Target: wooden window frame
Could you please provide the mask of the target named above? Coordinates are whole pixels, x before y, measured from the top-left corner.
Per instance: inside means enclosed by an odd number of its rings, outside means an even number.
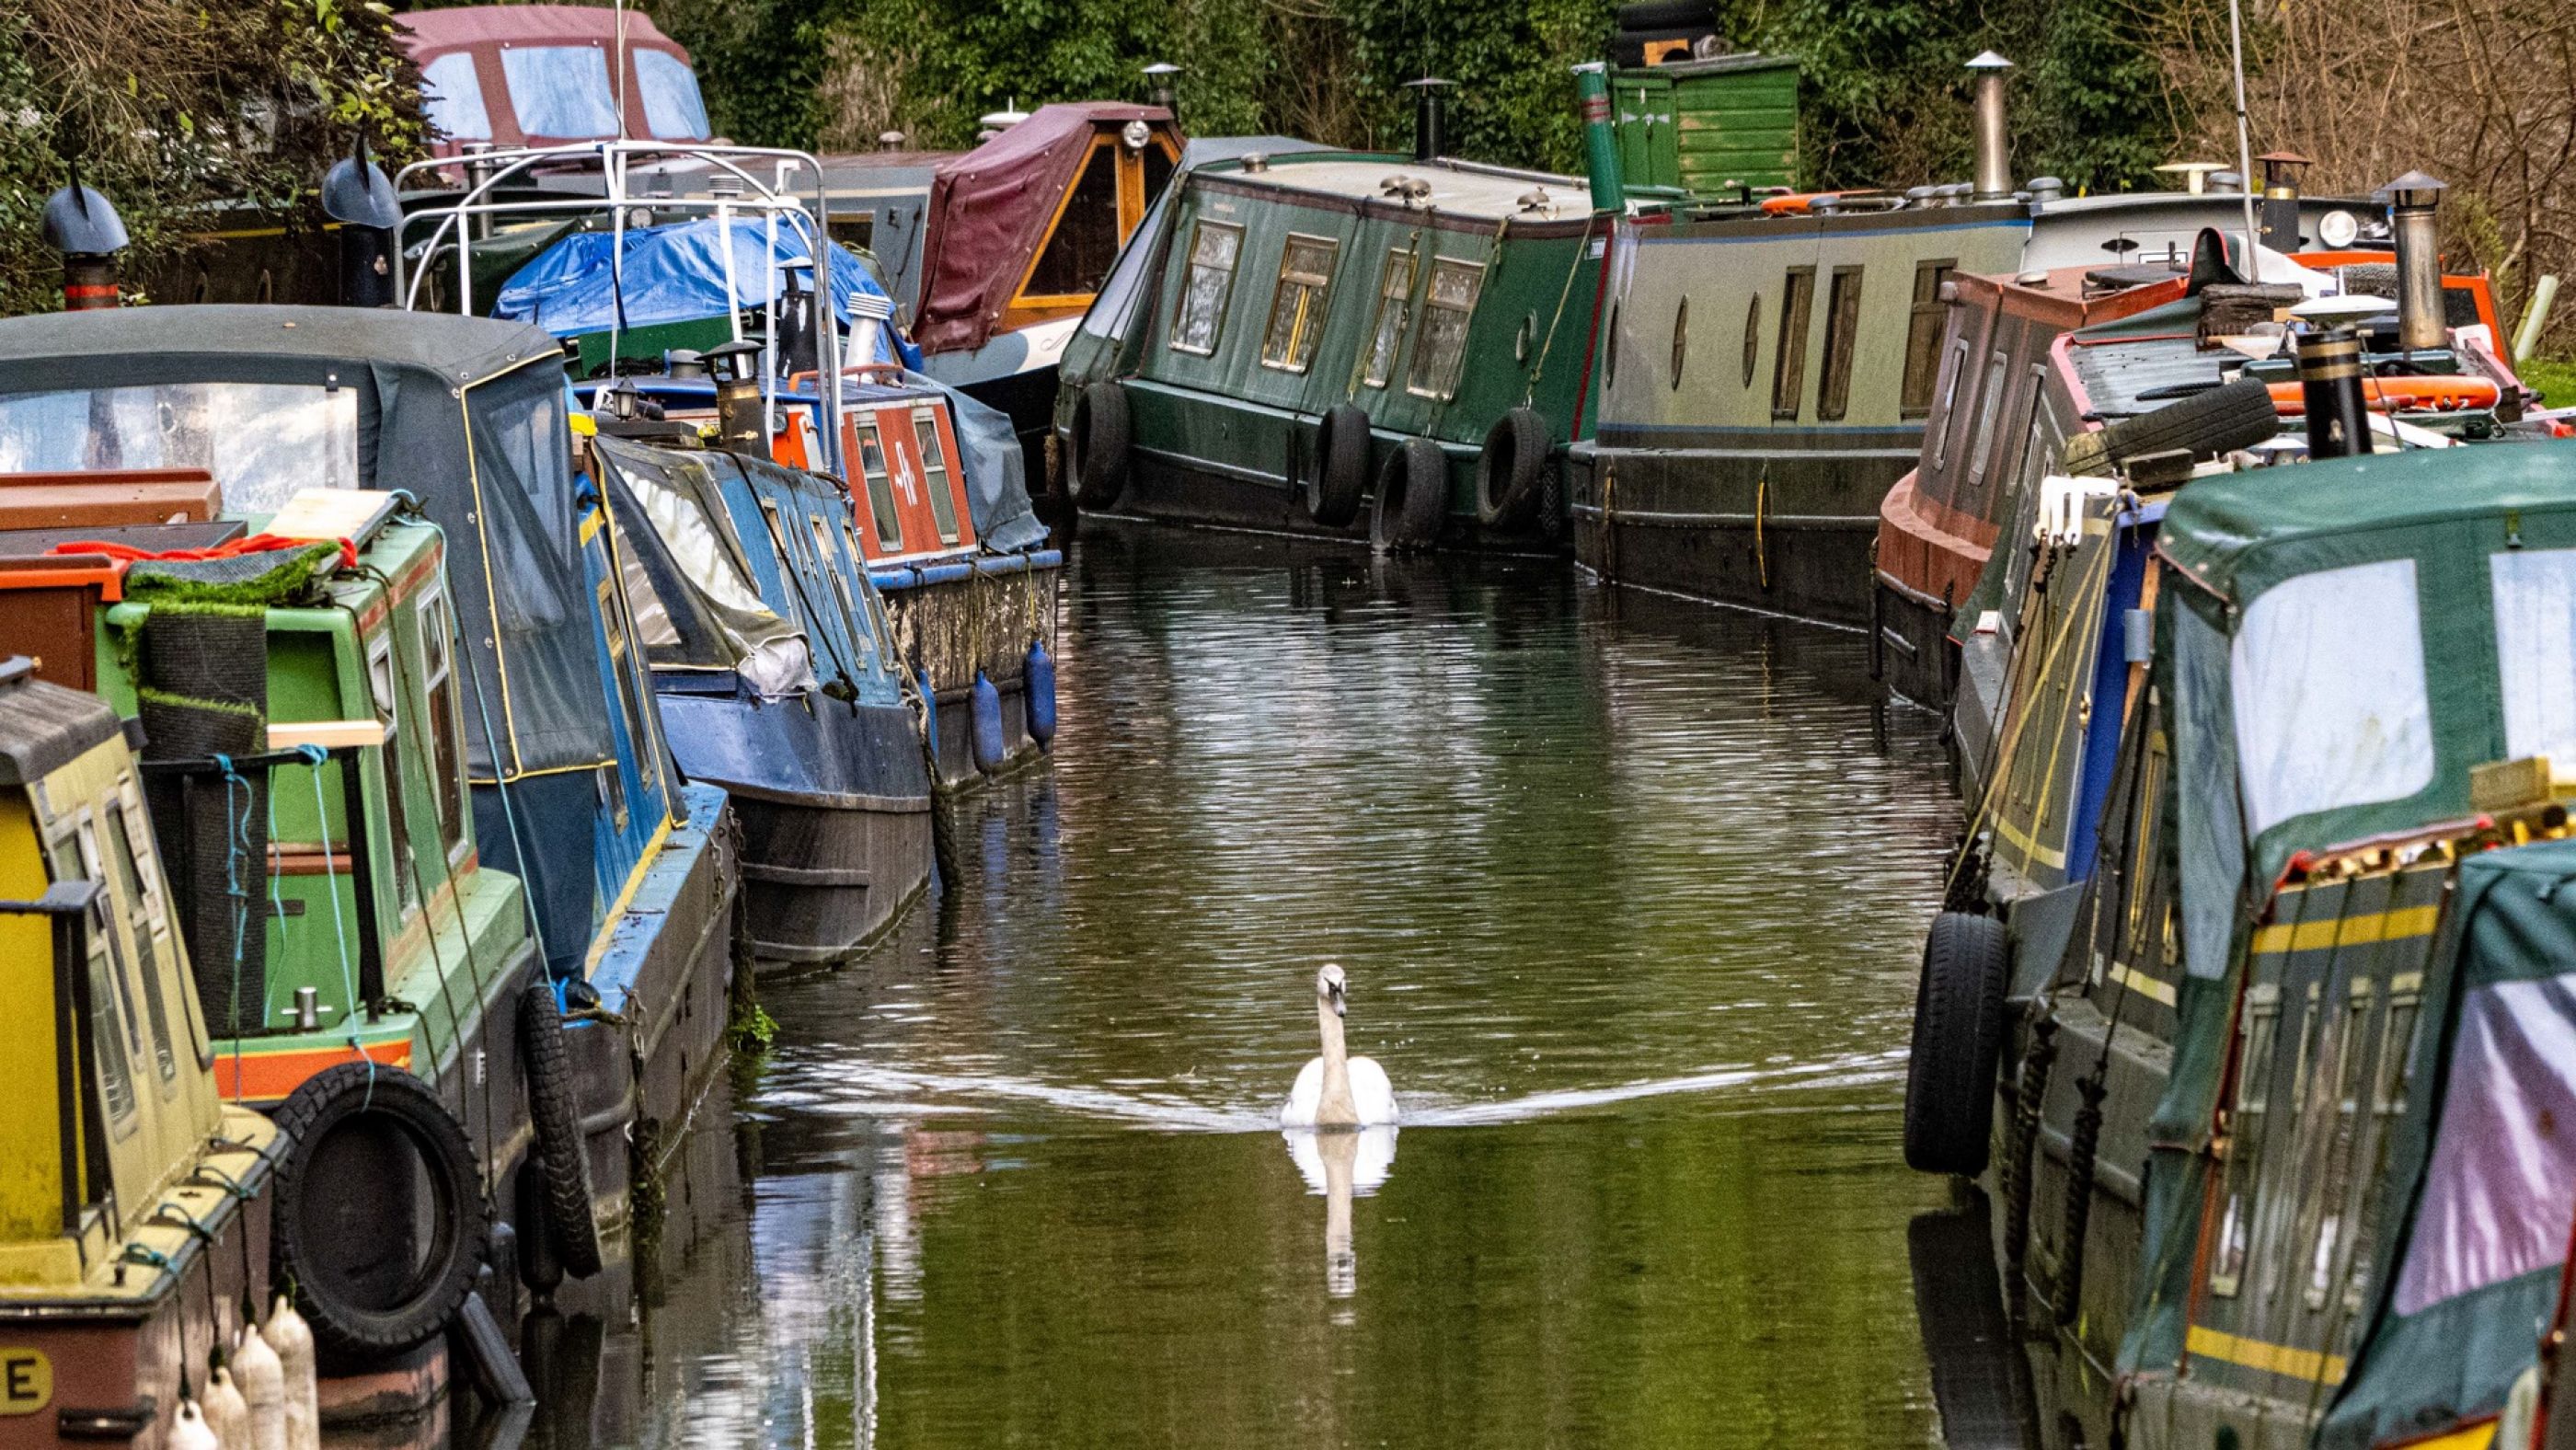
[[[1406,393],[1443,403],[1453,400],[1464,379],[1468,338],[1483,297],[1482,289],[1489,270],[1486,262],[1434,255],[1424,279],[1422,299],[1413,321],[1414,338],[1412,366],[1408,371]],[[1462,312],[1458,351],[1445,365],[1445,377],[1434,387],[1425,387],[1420,374],[1422,359],[1420,334],[1423,320],[1433,309]],[[1472,273],[1475,287],[1465,308],[1434,301],[1434,288],[1442,267]]]
[[[1263,368],[1302,376],[1310,371],[1327,315],[1333,280],[1338,270],[1340,238],[1291,231],[1284,240],[1271,304],[1267,314],[1259,363]],[[1323,248],[1327,258],[1323,271],[1291,271],[1291,260],[1301,245]],[[1301,290],[1296,313],[1291,321],[1283,354],[1278,334],[1279,310],[1291,286]],[[1298,347],[1306,343],[1303,360],[1299,358]]]
[[[1861,309],[1865,295],[1865,266],[1861,265],[1835,266],[1829,276],[1825,346],[1821,363],[1816,414],[1818,421],[1840,421],[1848,417],[1851,375],[1856,352]]]
[[[1418,243],[1389,247],[1382,264],[1377,303],[1372,315],[1367,351],[1362,358],[1362,386],[1383,391],[1397,375],[1416,311],[1412,293],[1422,280]],[[1395,330],[1382,358],[1378,354],[1378,344],[1385,331],[1390,303],[1398,309]],[[1403,269],[1403,281],[1400,288],[1393,283],[1399,258]]]
[[[1244,224],[1199,217],[1192,220],[1191,245],[1181,258],[1180,291],[1173,309],[1173,321],[1167,332],[1166,345],[1170,351],[1198,357],[1212,357],[1222,344],[1234,283],[1239,272],[1246,232]],[[1182,329],[1188,317],[1191,275],[1201,264],[1197,259],[1200,239],[1211,229],[1229,232],[1235,237],[1235,252],[1225,268],[1225,282],[1216,299],[1208,342],[1203,348],[1182,342]]]
[[[1795,421],[1804,410],[1806,346],[1812,322],[1815,269],[1812,265],[1789,267],[1784,274],[1784,288],[1774,358],[1771,416],[1774,421]]]
[[[1948,313],[1953,305],[1940,299],[1940,287],[1957,274],[1957,257],[1919,260],[1915,268],[1914,294],[1909,304],[1905,370],[1900,387],[1899,418],[1909,420],[1930,416],[1938,399]],[[1919,376],[1915,368],[1918,346],[1924,366]]]

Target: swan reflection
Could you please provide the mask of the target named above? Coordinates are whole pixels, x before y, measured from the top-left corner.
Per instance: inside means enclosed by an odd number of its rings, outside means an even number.
[[[1292,1159],[1312,1193],[1326,1197],[1325,1278],[1329,1296],[1346,1299],[1356,1293],[1356,1259],[1352,1235],[1352,1202],[1355,1197],[1373,1195],[1391,1174],[1398,1130],[1394,1125],[1381,1125],[1359,1130],[1286,1129],[1282,1132]]]

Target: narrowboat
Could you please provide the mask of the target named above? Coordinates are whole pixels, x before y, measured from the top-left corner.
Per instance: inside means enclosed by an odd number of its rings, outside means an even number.
[[[575,486],[559,350],[546,333],[499,322],[329,308],[165,307],[0,322],[0,465],[102,461],[205,469],[226,514],[277,538],[302,531],[352,542],[339,554],[233,578],[249,565],[175,557],[145,541],[70,544],[118,577],[91,638],[100,688],[128,714],[161,696],[265,702],[266,741],[237,721],[208,750],[247,760],[277,741],[281,721],[343,722],[363,736],[356,768],[284,758],[230,786],[274,799],[273,842],[239,850],[221,830],[220,792],[199,782],[162,834],[198,929],[225,941],[221,954],[196,941],[199,964],[222,963],[225,1094],[259,1104],[348,1093],[352,1066],[379,1084],[401,1069],[474,1140],[471,1204],[515,1223],[516,1261],[533,1286],[598,1266],[600,1225],[623,1217],[637,1126],[679,1120],[719,1058],[734,948],[735,838],[720,789],[683,784],[671,766],[600,506]],[[197,658],[188,651],[119,650],[119,638],[168,626],[207,596],[256,607],[229,627],[262,626],[218,652],[230,674],[183,689],[160,676]],[[272,908],[250,932],[228,915],[244,852],[265,863]],[[0,572],[0,584],[29,589],[49,582],[38,569]]]
[[[2023,388],[2005,387],[1994,410],[1982,408],[1982,381],[1971,376],[1927,417],[1925,450],[1881,503],[1875,555],[1872,662],[1894,693],[1945,710],[1959,669],[1953,614],[1980,576],[2001,529],[2013,517],[2031,480],[2051,470],[2063,440],[2156,410],[2196,387],[2216,387],[2223,369],[2250,361],[2214,340],[2196,304],[2177,307],[2208,281],[2227,289],[2213,268],[2197,280],[2186,270],[2149,283],[2097,278],[2097,268],[2061,268],[2016,276],[1954,276],[1943,347],[2004,360],[2003,377],[2030,379]],[[2442,277],[2447,359],[2375,354],[2374,370],[2426,375],[2455,367],[2476,377],[2466,390],[2488,400],[2482,407],[2453,406],[2402,411],[2406,421],[2456,434],[2505,428],[2497,412],[2514,413],[2524,392],[2503,361],[2492,291],[2482,273]],[[2336,290],[2395,298],[2393,252],[2313,250],[2289,258],[2302,272],[2273,263],[2273,278],[2315,277]],[[2206,363],[2200,377],[2167,376],[2123,390],[2118,369],[2087,364],[2144,348],[2182,367],[2188,357]],[[2090,372],[2125,396],[2107,409],[2088,397],[2081,375]],[[2260,315],[2299,298],[2237,294]],[[1970,461],[1991,458],[1981,477],[1970,479]],[[2293,392],[2287,375],[2276,378],[2283,401]],[[2107,325],[2132,316],[2143,320],[2114,332]],[[2117,341],[2111,354],[2090,350]]]
[[[924,741],[881,602],[867,576],[846,495],[827,477],[781,466],[755,453],[705,447],[689,424],[598,422],[589,452],[630,567],[623,585],[647,626],[643,644],[681,767],[691,778],[721,783],[732,795],[743,834],[746,945],[757,961],[796,964],[839,960],[866,948],[926,888],[933,865],[932,781]]]
[[[922,349],[921,371],[1009,415],[1025,449],[1042,448],[1058,386],[1058,365],[1068,338],[1099,292],[1108,271],[1178,167],[1183,146],[1169,106],[1084,101],[1041,106],[968,151],[947,153],[903,149],[898,138],[885,150],[822,156],[830,235],[871,253],[895,302],[897,321]]]
[[[1906,1157],[1919,1169],[1972,1176],[1996,1207],[1995,1251],[2037,1394],[2034,1419],[2047,1445],[2266,1443],[2341,1447],[2530,1444],[2545,1334],[2561,1318],[2576,1165],[2559,1131],[2576,1073],[2568,827],[2563,686],[2576,554],[2576,444],[2430,448],[2204,473],[2170,496],[2151,544],[2089,527],[2143,509],[2126,499],[2075,515],[2103,546],[2053,567],[2138,580],[2098,669],[2050,670],[2041,686],[2082,690],[2081,778],[2053,777],[2046,843],[2067,862],[2015,901],[1975,883],[2019,871],[2015,849],[1970,850],[1925,956],[1906,1109]]]
[[[112,1441],[154,1448],[172,1443],[187,1398],[203,1387],[243,1328],[243,1304],[266,1304],[278,1160],[287,1147],[275,1123],[218,1092],[215,1045],[199,1005],[178,902],[162,872],[139,769],[118,716],[98,697],[39,679],[29,657],[0,659],[0,971],[10,983],[11,1166],[0,1207],[0,1417],[12,1446]]]
[[[2002,58],[1980,55],[1980,144],[1976,181],[1906,191],[1760,195],[1748,184],[1729,200],[1689,199],[1636,208],[1613,228],[1594,360],[1601,393],[1591,436],[1570,449],[1568,473],[1576,559],[1598,579],[1857,627],[1868,619],[1874,592],[1870,552],[1885,494],[1929,445],[1924,420],[1990,385],[1997,399],[2026,390],[2028,373],[1946,330],[1955,277],[2091,267],[2113,280],[2155,281],[2186,265],[2201,230],[2241,228],[2244,196],[2211,192],[2069,197],[2053,177],[2014,187],[2004,143]],[[2348,204],[2310,197],[2293,203],[2309,233]],[[1616,165],[1614,137],[1594,142],[1595,170]],[[1974,485],[1983,488],[1986,464],[1971,460]]]
[[[1561,456],[1583,429],[1600,258],[1611,228],[1581,178],[1482,166],[1441,156],[1438,91],[1426,83],[1413,156],[1302,149],[1211,158],[1180,175],[1157,231],[1139,234],[1128,250],[1142,258],[1133,293],[1094,306],[1100,339],[1065,376],[1056,402],[1054,443],[1067,495],[1078,509],[1172,521],[1340,536],[1395,550],[1450,544],[1554,551],[1562,540]]]

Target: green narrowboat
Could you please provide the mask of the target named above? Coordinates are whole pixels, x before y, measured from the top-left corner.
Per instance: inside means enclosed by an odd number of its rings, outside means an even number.
[[[2001,1286],[2029,1360],[2040,1440],[2049,1446],[2436,1445],[2452,1450],[2531,1444],[2576,1210],[2576,984],[2576,851],[2567,811],[2576,783],[2551,762],[2576,757],[2569,660],[2576,659],[2576,444],[2539,443],[2317,459],[2301,466],[2206,470],[2161,503],[2108,489],[2075,502],[2070,521],[2090,543],[2050,562],[2053,595],[2130,600],[2025,638],[2030,680],[2074,733],[2029,747],[2070,763],[1998,789],[1926,949],[1906,1110],[1906,1155],[1918,1168],[1972,1176],[1992,1202]]]
[[[284,1143],[266,1116],[222,1100],[178,915],[149,824],[142,779],[118,717],[98,698],[38,679],[30,658],[0,660],[0,978],[13,1009],[0,1042],[0,1072],[15,1105],[4,1126],[10,1170],[0,1181],[0,1438],[12,1446],[108,1441],[146,1446],[170,1444],[186,1397],[202,1387],[243,1326],[243,1304],[267,1302],[274,1162]]]
[[[1388,549],[1454,544],[1555,548],[1563,532],[1558,459],[1584,428],[1594,301],[1608,228],[1580,178],[1480,166],[1443,157],[1302,150],[1244,152],[1194,164],[1174,183],[1158,221],[1141,229],[1064,356],[1051,453],[1076,508],[1166,520],[1359,537]]]

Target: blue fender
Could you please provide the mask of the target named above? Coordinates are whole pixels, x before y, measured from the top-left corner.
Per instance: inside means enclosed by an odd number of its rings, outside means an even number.
[[[1050,748],[1057,729],[1056,673],[1054,663],[1041,641],[1033,641],[1024,663],[1024,680],[1027,734],[1043,749]]]
[[[972,686],[970,719],[973,754],[977,768],[988,775],[1000,771],[1008,759],[998,690],[980,668]]]

